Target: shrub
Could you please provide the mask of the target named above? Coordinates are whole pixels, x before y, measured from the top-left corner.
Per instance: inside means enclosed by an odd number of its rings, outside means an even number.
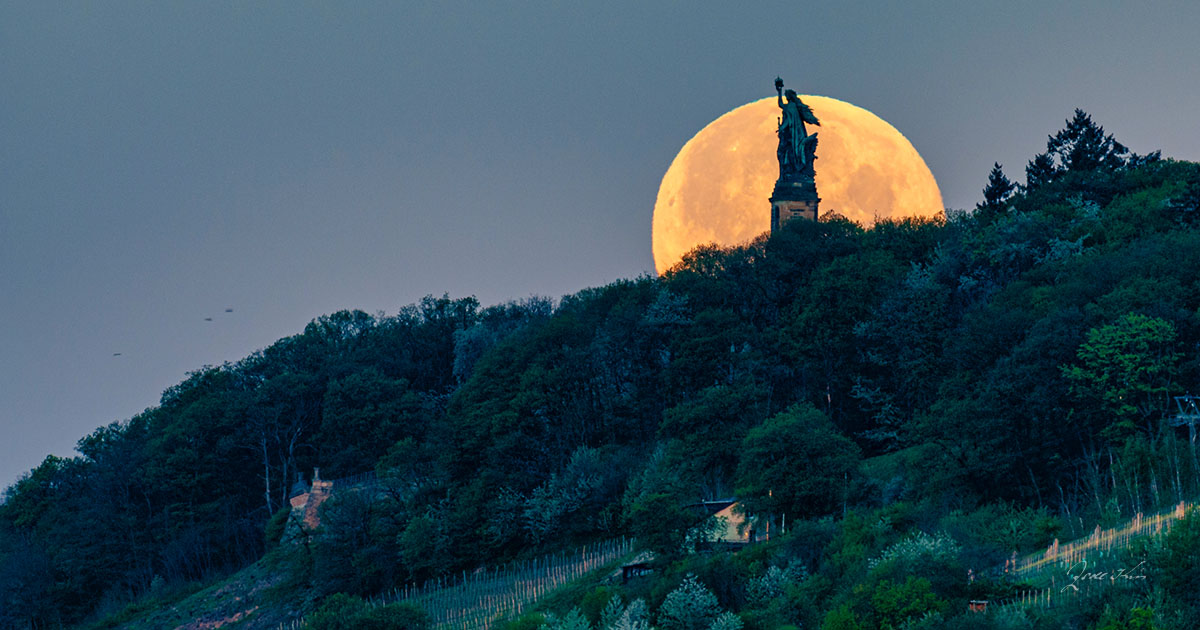
[[[370,607],[360,598],[342,593],[337,593],[325,599],[321,606],[305,620],[303,626],[304,630],[426,630],[432,627],[429,615],[423,610],[411,604],[403,603]]]
[[[668,595],[659,610],[659,626],[664,630],[705,630],[716,618],[721,611],[716,596],[703,585],[699,583],[694,575],[689,574],[678,587]]]

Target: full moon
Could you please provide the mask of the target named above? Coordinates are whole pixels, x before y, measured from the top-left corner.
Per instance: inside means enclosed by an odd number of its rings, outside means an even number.
[[[749,241],[770,228],[770,197],[778,175],[777,144],[778,107],[774,96],[737,107],[706,126],[684,145],[663,177],[654,210],[652,226],[652,249],[657,271],[663,273],[682,259],[683,255],[698,245],[709,243],[730,246]],[[818,134],[817,158],[814,163],[821,216],[837,213],[866,226],[879,218],[933,216],[943,211],[941,195],[932,173],[910,142],[894,127],[866,109],[829,97],[802,95],[801,100],[812,108],[821,124],[807,129]]]

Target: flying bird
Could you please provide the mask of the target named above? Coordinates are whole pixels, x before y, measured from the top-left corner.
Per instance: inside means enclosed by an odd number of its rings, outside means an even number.
[[[203,319],[205,320],[204,321],[210,322],[214,320],[213,319],[212,317],[207,317]]]
[[[231,308],[226,308],[225,311],[227,313],[232,313],[233,311],[233,309]]]
[[[116,357],[118,356],[122,356],[122,353],[118,352],[115,353],[114,352],[112,356]]]

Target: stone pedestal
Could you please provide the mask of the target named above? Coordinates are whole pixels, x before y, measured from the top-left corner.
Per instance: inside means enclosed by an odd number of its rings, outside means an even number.
[[[775,231],[787,221],[797,218],[802,218],[815,221],[818,219],[818,208],[820,199],[817,194],[815,183],[811,180],[801,182],[791,182],[777,181],[771,199],[771,232]]]

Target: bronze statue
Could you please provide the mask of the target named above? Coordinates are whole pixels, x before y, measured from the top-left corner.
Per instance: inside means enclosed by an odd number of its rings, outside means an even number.
[[[805,124],[821,125],[812,110],[799,99],[795,91],[790,89],[783,91],[783,80],[777,77],[775,83],[781,115],[777,132],[779,139],[777,155],[780,166],[780,181],[799,181],[812,178],[814,173],[813,164],[817,141],[817,133],[807,134]]]

